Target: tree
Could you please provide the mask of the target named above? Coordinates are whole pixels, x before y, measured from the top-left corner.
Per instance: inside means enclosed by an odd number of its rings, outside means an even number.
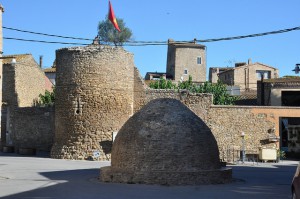
[[[121,33],[117,30],[115,28],[108,18],[108,16],[106,16],[106,19],[102,21],[99,22],[98,27],[98,35],[100,39],[100,42],[107,44],[113,43],[116,46],[122,46],[124,42],[125,42],[131,39],[132,35],[132,31],[127,27],[126,26],[125,22],[120,18],[116,18],[120,29],[121,29]]]

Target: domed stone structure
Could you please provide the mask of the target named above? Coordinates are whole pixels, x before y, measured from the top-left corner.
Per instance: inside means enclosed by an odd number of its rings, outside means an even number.
[[[164,184],[177,185],[184,184],[188,185],[201,184],[213,184],[230,182],[232,175],[231,169],[222,169],[219,158],[219,153],[217,143],[213,135],[204,122],[189,109],[179,101],[174,99],[157,99],[150,102],[128,120],[120,130],[113,145],[112,154],[111,167],[101,167],[100,180],[106,182],[136,183],[155,184]]]

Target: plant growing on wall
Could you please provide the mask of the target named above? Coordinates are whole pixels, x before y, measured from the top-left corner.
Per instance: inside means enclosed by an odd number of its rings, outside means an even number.
[[[132,35],[132,30],[127,27],[126,26],[125,22],[120,18],[116,18],[121,32],[118,31],[113,25],[108,18],[108,16],[106,16],[106,19],[102,21],[99,22],[98,27],[98,35],[100,39],[100,43],[103,43],[108,44],[112,43],[116,46],[121,46],[127,41],[131,39]]]
[[[177,85],[171,82],[173,81],[169,80],[165,80],[165,79],[161,77],[160,79],[154,82],[151,82],[149,86],[150,88],[155,89],[176,89],[177,86],[175,86]]]
[[[192,83],[192,76],[189,76],[189,79],[186,81],[179,82],[177,86],[170,81],[171,80],[164,80],[162,77],[160,80],[150,83],[150,88],[157,89],[187,89],[189,92],[194,93],[208,93],[213,94],[213,104],[218,105],[233,105],[237,98],[228,94],[227,91],[226,85],[219,81],[215,84],[209,82],[205,82],[204,84],[197,85]]]
[[[46,90],[44,95],[42,94],[39,95],[39,99],[38,104],[40,106],[53,106],[55,102],[55,89],[54,87],[52,92],[51,92],[47,90]]]

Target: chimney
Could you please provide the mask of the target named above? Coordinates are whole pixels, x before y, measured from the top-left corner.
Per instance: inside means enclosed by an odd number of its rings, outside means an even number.
[[[40,55],[39,60],[39,65],[41,69],[42,67],[43,61],[43,57],[44,56]]]
[[[252,59],[250,57],[248,60],[248,65],[251,65],[252,63]]]
[[[100,39],[98,35],[94,38],[92,45],[99,45],[100,44],[99,39]]]

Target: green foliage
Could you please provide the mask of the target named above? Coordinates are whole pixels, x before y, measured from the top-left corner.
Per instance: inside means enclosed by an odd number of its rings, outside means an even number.
[[[213,83],[206,82],[202,85],[199,85],[197,93],[209,93],[213,94],[213,104],[218,105],[233,105],[234,103],[237,99],[235,96],[232,96],[227,93],[227,88],[225,84],[224,84],[220,81],[219,81],[215,84],[211,84]]]
[[[233,105],[234,103],[237,99],[237,97],[229,95],[227,91],[226,85],[222,83],[219,81],[215,84],[209,83],[211,82],[206,82],[203,84],[197,85],[192,83],[192,76],[189,76],[189,78],[187,81],[179,82],[177,87],[175,84],[174,84],[169,80],[165,80],[161,78],[160,80],[150,83],[150,88],[157,89],[186,89],[190,91],[188,92],[195,93],[208,93],[213,94],[213,104],[218,105]],[[169,84],[173,86],[165,86]],[[166,82],[170,82],[171,83],[166,83]]]
[[[50,91],[46,90],[44,95],[42,94],[39,95],[39,100],[38,105],[43,106],[53,106],[55,102],[55,88],[53,88],[53,92],[48,92]]]
[[[277,150],[277,157],[282,160],[282,159],[286,159],[286,152],[281,150]]]
[[[193,88],[192,77],[193,76],[189,75],[189,79],[187,81],[183,81],[178,83],[178,89],[184,89],[191,90]]]
[[[122,46],[124,42],[125,42],[131,39],[132,35],[132,31],[128,28],[123,20],[124,19],[116,18],[117,22],[121,32],[120,32],[117,30],[115,28],[108,18],[108,16],[106,16],[106,19],[102,21],[99,22],[98,27],[98,34],[101,43],[109,44],[112,43],[116,46]]]
[[[174,89],[176,88],[176,84],[172,83],[172,81],[170,80],[165,80],[165,79],[161,77],[160,80],[154,81],[156,82],[151,82],[149,86],[150,88],[157,89]]]

